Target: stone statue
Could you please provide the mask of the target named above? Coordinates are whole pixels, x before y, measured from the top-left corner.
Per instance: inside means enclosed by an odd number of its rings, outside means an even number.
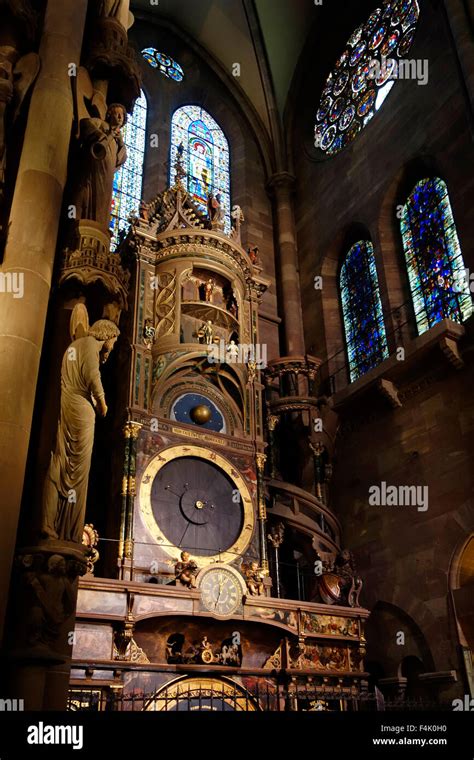
[[[197,565],[190,557],[189,553],[184,550],[181,554],[181,560],[176,563],[175,568],[175,572],[176,582],[188,588],[196,588],[196,583],[195,576],[198,570]]]
[[[45,480],[43,493],[41,534],[44,538],[65,540],[81,543],[85,518],[87,492],[95,425],[95,409],[102,416],[106,416],[107,408],[99,368],[108,358],[120,332],[117,326],[111,321],[102,319],[93,324],[88,335],[73,341],[65,352],[62,362],[60,416],[57,430],[56,445]]]
[[[75,597],[73,584],[67,574],[66,560],[61,555],[55,554],[49,557],[42,571],[32,569],[26,572],[24,577],[27,584],[33,592],[33,599],[28,612],[28,643],[33,646],[46,647],[56,641],[62,623],[72,614],[75,604]],[[27,555],[22,559],[26,567],[31,555]]]
[[[251,596],[264,596],[265,593],[263,581],[264,575],[260,569],[257,562],[253,561],[245,570],[245,574],[248,591]]]
[[[104,229],[108,229],[111,207],[113,179],[116,170],[125,163],[127,156],[126,150],[121,133],[121,128],[126,122],[126,109],[120,104],[111,104],[108,108],[105,121],[100,118],[82,118],[80,124],[81,154],[78,171],[78,179],[72,203],[76,206],[76,219],[86,219],[98,222]]]
[[[114,18],[121,23],[125,30],[127,30],[132,26],[134,18],[129,10],[130,0],[101,0],[99,8],[99,15],[103,17]]]
[[[214,193],[209,193],[208,198],[208,212],[209,220],[213,229],[220,228],[224,226],[224,216],[225,218],[224,210],[221,205],[221,194],[217,193],[214,197]]]
[[[236,204],[232,207],[231,216],[231,224],[232,226],[231,237],[235,239],[239,244],[241,240],[241,224],[245,221],[243,212],[240,206]]]

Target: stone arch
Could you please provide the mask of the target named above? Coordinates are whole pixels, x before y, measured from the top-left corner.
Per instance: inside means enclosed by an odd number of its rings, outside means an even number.
[[[379,663],[385,672],[387,677],[398,678],[401,674],[402,662],[408,657],[417,657],[421,662],[426,672],[431,672],[435,669],[434,661],[427,638],[419,624],[411,615],[402,608],[390,602],[380,600],[376,603],[366,624],[367,650],[367,659]]]
[[[459,543],[453,555],[450,566],[448,579],[450,598],[457,635],[461,651],[464,674],[472,692],[474,692],[474,612],[472,602],[474,591],[474,531]]]

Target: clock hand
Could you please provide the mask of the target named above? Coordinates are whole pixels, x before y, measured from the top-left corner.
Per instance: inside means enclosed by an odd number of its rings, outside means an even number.
[[[222,591],[223,586],[223,582],[219,582],[219,591],[215,605],[215,609],[217,607]]]

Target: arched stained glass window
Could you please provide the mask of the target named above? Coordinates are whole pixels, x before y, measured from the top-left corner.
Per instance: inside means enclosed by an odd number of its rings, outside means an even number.
[[[142,194],[143,169],[146,135],[147,102],[143,90],[135,104],[132,115],[128,117],[128,121],[123,130],[123,136],[127,151],[127,159],[125,163],[114,175],[111,211],[110,230],[112,238],[111,251],[117,247],[120,232],[129,227],[128,219],[133,212],[138,213]]]
[[[230,187],[229,146],[223,131],[211,116],[199,106],[187,105],[176,110],[172,118],[171,133],[170,184],[175,183],[177,151],[181,143],[184,147],[183,160],[186,173],[187,190],[201,209],[207,212],[208,193],[220,194],[222,207],[225,214],[225,229],[228,233],[231,227],[230,218]]]
[[[173,59],[164,53],[160,52],[154,48],[150,47],[141,51],[144,59],[152,68],[156,68],[166,77],[178,82],[182,81],[184,77],[184,73],[182,67]]]
[[[367,124],[381,107],[394,84],[396,79],[413,78],[413,62],[406,58],[413,42],[420,12],[417,0],[386,0],[372,12],[367,21],[356,29],[347,42],[346,46],[327,79],[321,94],[315,127],[315,146],[327,155],[335,155],[348,145]]]
[[[446,184],[439,178],[422,179],[416,184],[403,209],[401,221],[401,230],[411,292],[418,331],[421,334],[443,319],[448,318],[457,322],[462,322],[472,314],[473,308],[469,286]]]
[[[345,259],[340,274],[340,290],[351,383],[388,357],[388,350],[374,252],[371,242],[361,240],[352,246]]]

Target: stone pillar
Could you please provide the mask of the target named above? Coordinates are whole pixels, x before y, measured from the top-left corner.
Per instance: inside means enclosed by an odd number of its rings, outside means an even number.
[[[24,278],[23,298],[14,298],[9,292],[0,295],[0,481],[4,484],[2,498],[2,530],[0,534],[0,640],[2,636],[6,605],[21,499],[41,351],[53,269],[63,193],[66,177],[73,108],[71,81],[68,68],[70,63],[79,63],[88,0],[69,2],[62,0],[48,0],[40,49],[41,70],[32,95],[24,141],[10,217],[10,224],[2,269],[3,274]]]
[[[269,188],[274,196],[278,238],[278,246],[277,259],[282,301],[282,311],[285,340],[285,351],[288,356],[297,355],[303,356],[305,352],[303,324],[300,292],[299,271],[297,251],[296,233],[293,206],[293,197],[294,177],[286,172],[280,172],[270,177]]]
[[[469,18],[465,5],[461,0],[445,0],[445,6],[451,30],[455,43],[466,87],[468,93],[472,111],[474,112],[474,43],[472,25],[472,18]],[[469,13],[474,15],[474,5],[473,0],[468,0]]]

